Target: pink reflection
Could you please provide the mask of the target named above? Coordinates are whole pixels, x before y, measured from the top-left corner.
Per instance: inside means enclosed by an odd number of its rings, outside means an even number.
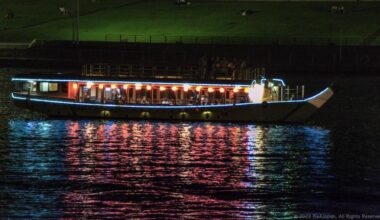
[[[86,211],[77,213],[79,218],[89,216],[99,216],[101,211],[96,209],[92,204],[102,204],[103,213],[125,214],[131,212],[133,217],[142,217],[148,214],[161,213],[165,209],[176,214],[175,209],[190,203],[183,208],[191,216],[202,216],[201,212],[192,209],[192,203],[195,207],[201,204],[212,209],[216,207],[239,207],[241,202],[222,201],[203,196],[181,194],[181,187],[196,185],[206,187],[231,189],[239,187],[248,187],[243,181],[249,169],[248,152],[249,129],[245,126],[227,126],[215,124],[178,124],[131,122],[109,124],[88,122],[80,125],[76,122],[68,124],[67,128],[70,140],[67,144],[67,166],[69,170],[69,180],[85,184],[108,185],[121,187],[126,190],[118,192],[112,191],[90,194],[80,191],[69,193],[64,199],[65,204],[76,204]],[[170,197],[162,203],[158,209],[150,209],[146,207],[147,201],[141,203],[134,197]],[[230,216],[237,216],[241,212],[237,211]],[[144,214],[138,214],[145,206]]]

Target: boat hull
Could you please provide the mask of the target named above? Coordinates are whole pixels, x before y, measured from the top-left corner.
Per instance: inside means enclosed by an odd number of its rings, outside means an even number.
[[[305,100],[276,102],[252,103],[246,103],[219,105],[180,106],[173,106],[157,105],[153,106],[143,105],[122,105],[110,104],[88,103],[82,103],[66,100],[61,100],[33,97],[13,93],[12,98],[15,105],[21,108],[25,108],[53,117],[88,118],[107,118],[130,119],[146,119],[169,120],[215,121],[229,121],[252,122],[304,122],[322,106],[333,94],[332,90],[328,88],[319,94],[311,98]]]

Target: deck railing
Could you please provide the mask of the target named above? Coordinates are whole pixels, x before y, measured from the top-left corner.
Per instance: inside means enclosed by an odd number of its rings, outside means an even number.
[[[274,44],[283,45],[328,45],[332,44],[346,46],[365,45],[371,43],[379,43],[377,42],[369,42],[363,37],[358,36],[348,37],[333,37],[329,36],[321,37],[306,37],[302,36],[286,37],[277,36],[269,37],[252,37],[230,36],[209,36],[171,35],[138,35],[119,33],[112,34],[105,34],[105,41],[110,42],[119,42],[142,43],[173,43],[196,44],[224,44],[229,45],[233,44],[250,45],[270,45]]]
[[[300,100],[304,99],[305,97],[305,86],[303,85],[300,86],[298,85],[294,87],[287,86],[281,87],[280,95],[279,100],[281,101]]]
[[[149,78],[161,78],[184,79],[206,79],[229,80],[243,80],[250,81],[254,79],[258,79],[259,76],[265,76],[265,68],[248,68],[237,70],[234,74],[222,73],[214,72],[216,73],[207,73],[203,75],[200,72],[199,68],[195,66],[170,66],[144,65],[122,64],[110,64],[99,63],[95,64],[86,64],[82,66],[82,75],[87,76],[101,76],[124,77]]]
[[[169,78],[190,77],[196,73],[197,69],[192,66],[183,67],[175,66],[147,66],[143,65],[121,64],[86,64],[88,65],[83,65],[82,74],[89,76],[107,76],[130,77],[136,77],[143,78],[151,76],[160,76]]]

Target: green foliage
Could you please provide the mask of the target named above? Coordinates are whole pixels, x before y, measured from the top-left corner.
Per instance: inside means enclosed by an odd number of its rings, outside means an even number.
[[[329,37],[336,41],[342,39],[350,44],[357,44],[361,42],[380,28],[379,19],[380,2],[348,2],[340,3],[318,2],[243,2],[235,3],[229,2],[193,1],[191,5],[176,5],[171,1],[96,0],[81,0],[80,35],[81,40],[105,40],[107,35],[107,40],[120,40],[120,34],[122,39],[134,40],[129,36],[138,34],[137,41],[164,41],[164,36],[192,36],[200,38],[216,36],[257,38],[258,43],[263,42],[278,41],[282,42],[307,41],[326,43]],[[0,29],[0,41],[29,41],[34,38],[41,39],[47,39],[70,40],[72,36],[73,15],[63,16],[59,14],[58,6],[63,5],[72,12],[75,12],[74,0],[40,0],[36,1],[24,0],[0,0],[0,12],[1,16]],[[331,5],[344,5],[346,11],[342,14],[330,12]],[[15,14],[15,19],[2,19],[10,8]],[[249,10],[253,13],[242,17],[240,10]],[[149,39],[150,34],[154,37]]]

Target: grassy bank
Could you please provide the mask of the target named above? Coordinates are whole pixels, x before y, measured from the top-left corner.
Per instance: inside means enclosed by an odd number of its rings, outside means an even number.
[[[358,44],[367,39],[371,39],[370,43],[376,42],[377,37],[375,33],[380,27],[380,13],[380,2],[349,2],[339,3],[317,2],[241,2],[237,3],[229,2],[193,1],[191,5],[177,6],[171,1],[148,1],[96,0],[82,0],[80,6],[81,10],[80,25],[80,39],[86,40],[118,40],[122,38],[132,39],[132,36],[137,35],[137,41],[148,41],[148,36],[152,36],[152,41],[164,41],[166,36],[210,37],[214,36],[231,37],[244,37],[274,41],[278,40],[290,42],[295,41],[318,44],[327,42],[329,38],[338,43],[342,40],[343,44]],[[73,1],[43,0],[36,2],[24,0],[0,0],[1,7],[0,12],[3,16],[9,8],[15,13],[15,19],[1,19],[0,28],[0,41],[30,41],[31,39],[70,40],[72,36],[73,17],[59,15],[58,8],[61,2],[70,10],[74,10]],[[345,9],[344,13],[332,13],[329,8],[333,5],[344,5]],[[248,10],[253,13],[245,16],[240,15],[240,10]]]

